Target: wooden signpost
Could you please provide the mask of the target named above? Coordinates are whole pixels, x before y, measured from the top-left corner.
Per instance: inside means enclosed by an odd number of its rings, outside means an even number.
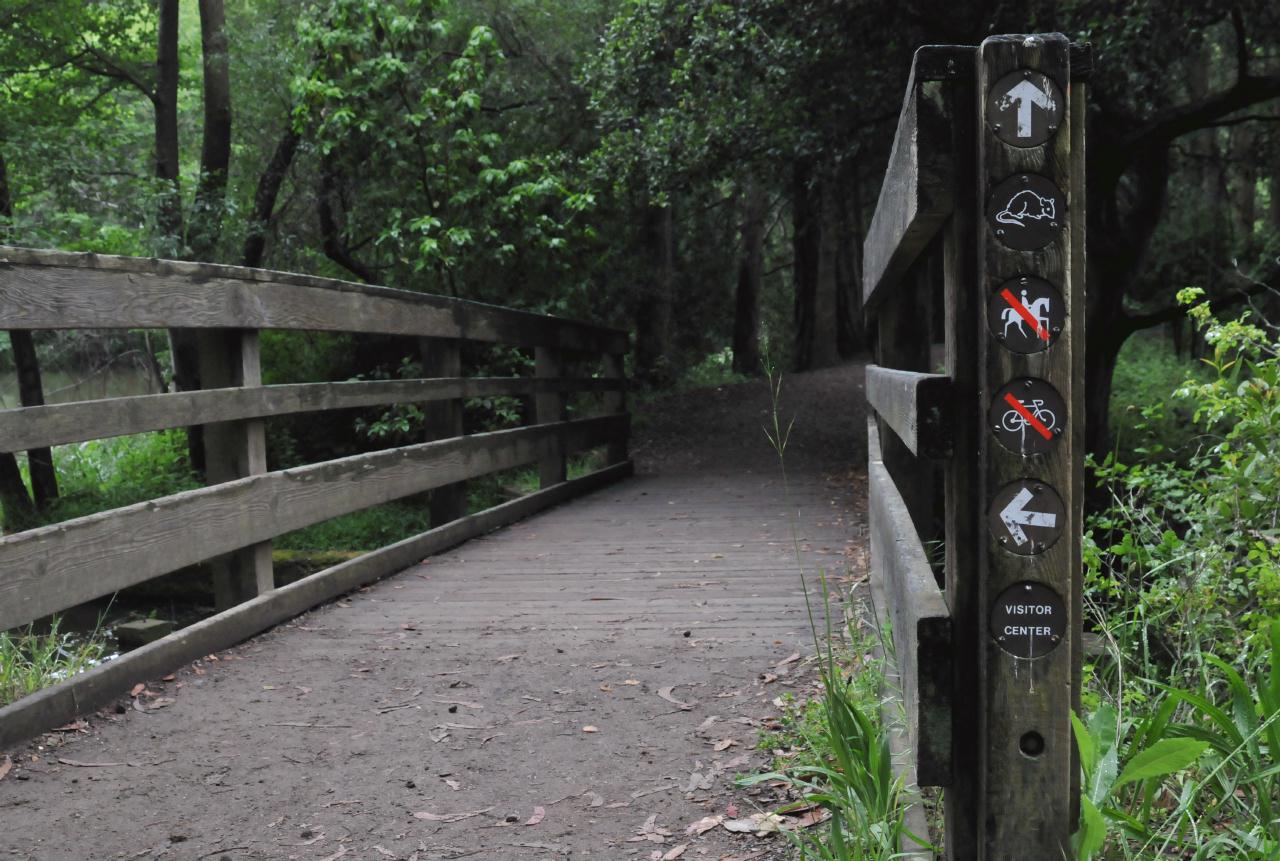
[[[1080,436],[1072,431],[1082,410],[1083,379],[1077,353],[1082,350],[1083,284],[1084,183],[1082,118],[1064,98],[1078,100],[1070,87],[1070,46],[1065,36],[996,36],[983,42],[977,55],[978,124],[977,183],[984,215],[978,234],[977,285],[984,293],[978,352],[980,416],[991,425],[979,434],[978,498],[985,501],[987,533],[979,537],[978,598],[982,646],[979,661],[982,703],[979,857],[989,859],[1062,858],[1074,827],[1073,776],[1078,770],[1070,721],[1071,708],[1078,705],[1079,675],[1075,660],[1080,630],[1080,501],[1076,484],[1081,465]],[[1026,329],[1037,329],[1044,348],[1029,353],[1022,342],[992,336],[987,308],[993,295],[1009,306]],[[1023,280],[1040,295],[1038,300],[1022,302]]]
[[[944,786],[946,858],[1003,861],[1065,858],[1078,819],[1079,767],[1069,719],[1080,688],[1084,265],[1084,88],[1091,52],[1058,34],[992,36],[979,47],[925,46],[916,55],[886,178],[864,250],[864,303],[878,337],[876,363],[867,369],[867,399],[876,414],[869,426],[872,579],[878,615],[892,626],[912,774],[920,785]],[[923,548],[940,539],[946,551],[941,565],[927,562]],[[918,844],[906,843],[902,851],[917,859]],[[944,314],[928,313],[940,301]]]

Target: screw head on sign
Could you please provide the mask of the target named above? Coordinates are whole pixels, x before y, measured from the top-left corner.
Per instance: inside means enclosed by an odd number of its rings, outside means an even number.
[[[1026,583],[1025,585],[1024,583],[1024,591],[1032,591],[1033,587],[1030,583]]]
[[[999,635],[997,639],[999,642],[1003,642],[1007,639],[1006,635],[1001,634],[1003,635]]]
[[[1029,183],[1029,177],[1026,175],[1021,175],[1020,178],[1021,182],[1025,184]]]
[[[1050,636],[1053,643],[1058,643],[1061,639],[1060,635],[1054,634]]]
[[[1061,334],[1062,330],[1062,326],[1055,326],[1050,330],[1054,335]]]
[[[1002,333],[1000,333],[995,336],[997,341],[1005,341],[1007,336]]]
[[[1056,132],[1058,127],[1054,124],[1050,124],[1049,126],[1048,124],[1048,130],[1051,134],[1052,133]]]
[[[1034,385],[1033,384],[1032,380],[1028,379],[1029,380],[1024,381],[1024,388],[1030,388]]]
[[[1004,545],[1008,544],[1008,538],[1005,536],[1001,536],[999,539],[999,544]]]
[[[1050,227],[1053,228],[1057,228],[1059,224],[1055,221],[1051,221],[1050,223]]]
[[[1043,485],[1035,485],[1033,488],[1033,492],[1037,494],[1043,492]]]
[[[1047,545],[1042,541],[1037,541],[1035,544],[1036,549],[1039,551],[1045,550]]]
[[[1022,74],[1024,78],[1030,78],[1031,74],[1030,70],[1023,70]]]
[[[999,131],[1001,127],[1002,126],[998,123],[994,123],[993,126],[994,130]]]
[[[1056,427],[1053,429],[1053,433],[1059,437],[1062,433],[1062,428],[1060,427]]]
[[[1020,276],[1019,281],[1020,285],[1026,285],[1030,283],[1029,277],[1024,275],[1025,276]]]
[[[996,231],[996,235],[999,236],[1003,236],[1006,232],[1002,229],[997,229]]]

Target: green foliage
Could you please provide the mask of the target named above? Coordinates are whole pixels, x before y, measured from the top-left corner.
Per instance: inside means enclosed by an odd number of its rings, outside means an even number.
[[[1204,383],[1213,377],[1213,371],[1202,363],[1176,355],[1167,339],[1152,332],[1129,337],[1120,353],[1112,380],[1110,422],[1117,461],[1128,463],[1143,461],[1183,460],[1193,455],[1204,440],[1204,431],[1193,419],[1196,406],[1192,398],[1170,398],[1171,394],[1190,378]]]
[[[1271,859],[1280,843],[1280,769],[1273,766],[1273,753],[1280,748],[1280,516],[1280,473],[1273,451],[1280,420],[1280,344],[1246,315],[1222,322],[1213,317],[1199,290],[1179,294],[1213,350],[1205,375],[1192,375],[1175,393],[1200,431],[1199,446],[1173,461],[1155,447],[1138,453],[1146,460],[1126,465],[1111,457],[1095,471],[1112,499],[1108,508],[1089,519],[1085,548],[1087,601],[1109,651],[1088,667],[1090,721],[1074,723],[1086,784],[1075,848],[1078,858],[1152,859],[1165,857]]]
[[[69,633],[60,633],[60,619],[54,616],[46,633],[38,633],[30,626],[24,631],[0,632],[0,706],[6,705],[22,697],[91,668],[107,654],[107,642],[95,632],[87,638],[79,638]]]
[[[424,499],[416,502],[402,500],[361,510],[279,536],[273,543],[273,547],[285,550],[330,550],[363,551],[373,550],[421,533],[431,528],[429,513]]]
[[[190,469],[185,430],[174,430],[104,439],[56,447],[53,451],[61,495],[42,516],[43,521],[52,523],[141,502],[198,487],[200,483]]]

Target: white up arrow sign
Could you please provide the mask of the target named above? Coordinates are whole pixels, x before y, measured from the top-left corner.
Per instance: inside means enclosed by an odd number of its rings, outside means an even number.
[[[1027,511],[1024,507],[1035,497],[1030,489],[1023,487],[1000,512],[999,516],[1016,544],[1021,547],[1029,540],[1022,526],[1052,528],[1056,526],[1056,515],[1048,512]]]
[[[1055,102],[1051,94],[1027,80],[1022,80],[1009,91],[1004,98],[1018,104],[1017,123],[1017,137],[1022,138],[1030,138],[1032,134],[1032,109],[1033,105],[1050,112],[1056,108]]]

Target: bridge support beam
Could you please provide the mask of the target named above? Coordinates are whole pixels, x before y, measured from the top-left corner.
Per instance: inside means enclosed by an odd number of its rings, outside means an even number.
[[[202,388],[257,387],[262,385],[259,339],[257,330],[214,329],[198,332],[197,339],[199,372]],[[203,442],[205,451],[206,482],[211,485],[267,472],[265,436],[265,421],[261,418],[215,423],[204,426]],[[222,610],[270,591],[275,587],[273,570],[271,541],[254,544],[212,560],[215,605]]]

